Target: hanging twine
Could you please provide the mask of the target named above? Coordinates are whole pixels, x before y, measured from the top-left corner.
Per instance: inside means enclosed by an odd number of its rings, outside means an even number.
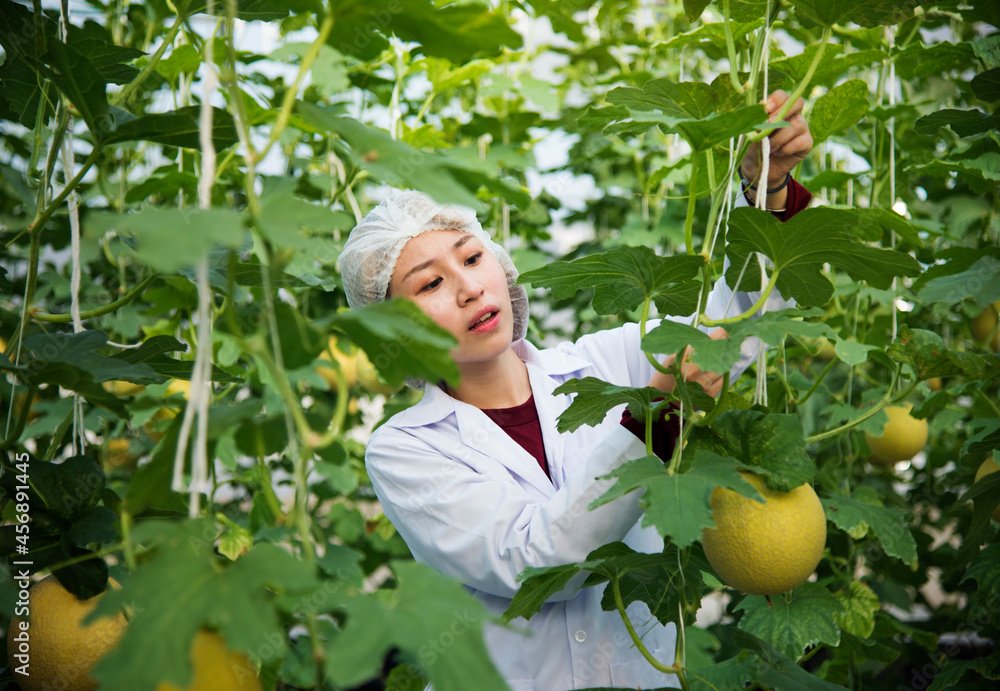
[[[207,450],[208,410],[210,399],[212,340],[212,302],[211,289],[208,279],[208,252],[199,261],[196,268],[196,282],[198,293],[196,358],[192,373],[191,386],[175,453],[172,487],[177,492],[187,491],[189,495],[189,515],[193,518],[200,514],[200,494],[211,492],[212,486],[209,480],[209,463]],[[200,114],[199,131],[202,156],[198,192],[198,205],[201,210],[211,208],[211,197],[216,165],[216,154],[212,137],[213,112],[211,102],[218,88],[218,78],[214,65],[214,30],[205,43],[203,90]],[[183,474],[189,439],[196,415],[198,425],[192,451],[191,476],[190,483],[185,487]],[[209,17],[214,17],[213,2],[209,0],[206,10]]]

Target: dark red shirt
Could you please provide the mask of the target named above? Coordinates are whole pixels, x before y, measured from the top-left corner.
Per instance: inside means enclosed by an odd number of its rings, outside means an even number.
[[[506,432],[509,436],[534,457],[547,476],[551,478],[546,460],[541,429],[534,398],[532,394],[526,402],[520,405],[509,408],[493,409],[481,409],[486,415]]]

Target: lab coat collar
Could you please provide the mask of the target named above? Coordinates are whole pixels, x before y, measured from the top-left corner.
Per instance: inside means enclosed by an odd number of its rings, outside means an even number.
[[[505,433],[488,434],[488,444],[484,445],[483,429],[500,430],[479,408],[455,399],[434,385],[426,383],[422,400],[393,419],[393,425],[400,427],[415,427],[431,425],[454,414],[462,443],[476,451],[497,460],[548,496],[561,486],[564,478],[562,459],[565,442],[564,435],[556,433],[557,416],[571,404],[568,395],[552,393],[567,376],[592,365],[586,359],[555,349],[541,351],[522,339],[511,346],[526,365],[538,415],[551,480],[546,475],[533,457]]]
[[[559,384],[552,381],[551,377],[564,377],[592,365],[589,361],[581,357],[563,352],[557,348],[540,350],[523,338],[511,344],[513,349],[520,359],[528,365],[529,377],[537,402],[540,393],[549,394]],[[439,422],[463,407],[474,408],[455,399],[430,382],[425,382],[423,397],[417,404],[397,415],[393,422],[397,427],[419,427]],[[537,371],[532,378],[532,368]],[[541,420],[544,429],[546,420]]]

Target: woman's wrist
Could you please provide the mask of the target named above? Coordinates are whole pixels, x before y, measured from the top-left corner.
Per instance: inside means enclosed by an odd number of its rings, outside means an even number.
[[[788,197],[788,185],[791,180],[790,173],[785,173],[777,181],[769,182],[766,192],[765,206],[766,210],[776,213],[781,213],[785,211]],[[741,165],[739,171],[743,192],[748,203],[752,206],[756,205],[757,196],[761,191],[752,177],[747,177]]]

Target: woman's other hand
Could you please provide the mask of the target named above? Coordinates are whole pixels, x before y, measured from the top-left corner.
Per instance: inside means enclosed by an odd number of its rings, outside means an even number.
[[[684,381],[699,383],[707,393],[714,397],[720,393],[723,381],[723,375],[702,370],[696,365],[689,362],[692,350],[689,346],[685,351],[684,360],[681,366],[681,371]],[[655,371],[648,385],[666,392],[673,391],[676,385],[675,376]],[[716,340],[728,337],[728,333],[722,327],[709,334],[711,338]],[[676,356],[671,354],[661,362],[666,367],[671,367]]]

